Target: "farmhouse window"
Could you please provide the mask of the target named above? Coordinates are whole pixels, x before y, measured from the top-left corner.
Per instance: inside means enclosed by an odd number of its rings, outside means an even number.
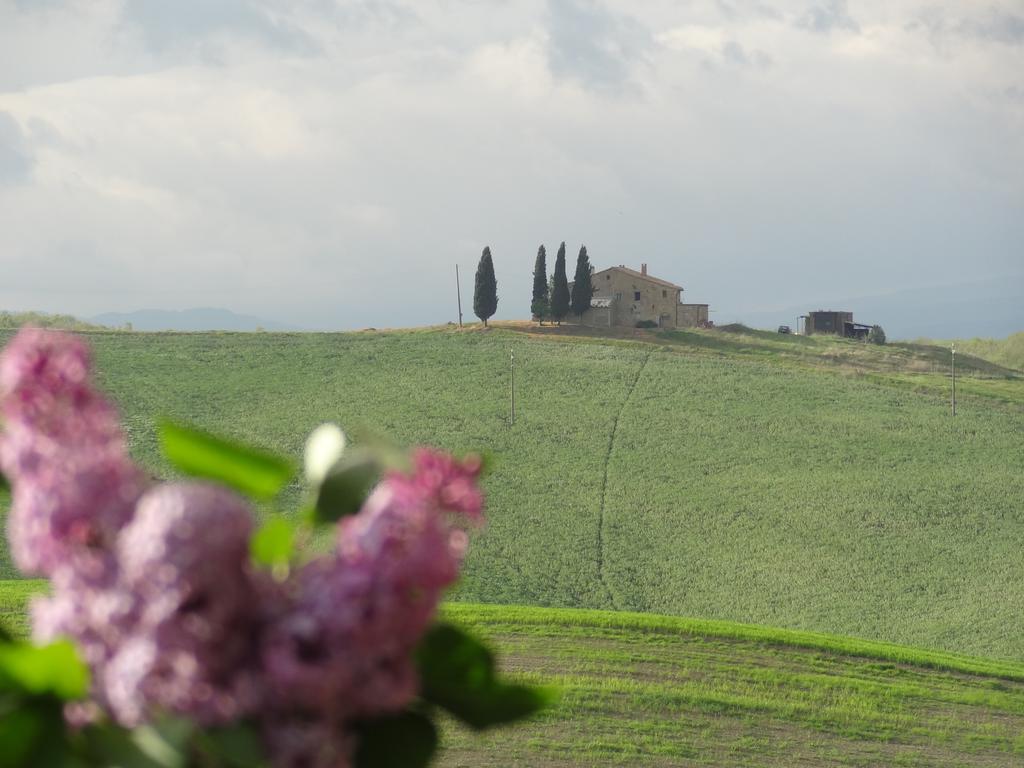
[[[610,282],[610,274],[606,274],[606,280],[609,280]]]
[[[635,301],[639,301],[641,297],[641,292],[639,291],[635,291],[634,294],[634,299]]]
[[[663,298],[667,298],[667,290],[664,290],[663,288],[662,293]]]

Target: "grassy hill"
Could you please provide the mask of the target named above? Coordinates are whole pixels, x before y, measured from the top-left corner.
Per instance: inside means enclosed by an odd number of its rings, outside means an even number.
[[[430,442],[458,451],[488,450],[497,460],[488,481],[489,527],[473,543],[458,601],[646,611],[835,633],[994,657],[1024,659],[1024,568],[1020,554],[1024,547],[1024,382],[1020,375],[983,360],[964,359],[959,414],[949,418],[941,349],[898,344],[880,348],[843,340],[778,336],[744,329],[644,334],[618,339],[573,336],[570,329],[536,332],[518,326],[486,332],[441,329],[345,334],[91,334],[104,384],[122,407],[135,456],[158,472],[167,473],[157,454],[152,419],[165,414],[297,455],[308,432],[322,420],[378,428],[407,443]],[[514,428],[506,424],[508,356],[516,354],[518,417]],[[0,577],[13,575],[8,564],[0,563]]]
[[[993,665],[985,661],[826,636],[771,630],[746,625],[605,612],[466,605],[454,605],[447,611],[452,618],[495,640],[505,653],[505,667],[530,679],[556,685],[563,693],[559,707],[525,728],[480,737],[451,727],[446,735],[448,750],[440,765],[457,766],[519,765],[642,766],[842,766],[897,765],[911,766],[1018,765],[1024,758],[1024,665]]]
[[[0,329],[16,329],[26,325],[45,328],[55,328],[77,331],[113,330],[103,325],[85,321],[70,315],[28,311],[24,312],[13,312],[5,310],[0,310]]]
[[[480,736],[446,722],[440,766],[792,766],[797,765],[1012,766],[1024,761],[1024,666],[817,634],[792,632],[739,624],[624,613],[450,603],[445,609],[448,618],[495,642],[507,673],[558,688],[561,695],[557,705],[538,719],[513,729]],[[22,604],[28,592],[40,588],[39,582],[0,582],[0,621],[24,615]]]
[[[979,338],[938,341],[924,340],[920,343],[943,347],[948,349],[955,342],[957,351],[1018,371],[1024,371],[1024,332],[1019,332],[1002,339]]]

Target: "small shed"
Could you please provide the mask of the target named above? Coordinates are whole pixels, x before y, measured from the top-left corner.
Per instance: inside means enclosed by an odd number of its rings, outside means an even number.
[[[866,340],[872,327],[871,325],[853,322],[853,312],[828,310],[817,310],[801,316],[803,323],[802,333],[806,335],[825,334],[830,334],[862,340]]]
[[[810,312],[803,317],[804,323],[803,333],[806,335],[829,334],[844,336],[846,324],[853,324],[853,313],[848,311],[818,310]]]
[[[867,324],[855,323],[853,321],[844,323],[843,336],[849,338],[853,338],[861,340],[866,340],[871,330],[872,326]]]

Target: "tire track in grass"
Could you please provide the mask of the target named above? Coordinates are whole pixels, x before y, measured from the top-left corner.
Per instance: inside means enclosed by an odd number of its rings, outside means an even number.
[[[604,459],[597,533],[597,569],[600,582],[608,598],[608,602],[613,609],[619,610],[620,606],[609,584],[604,571],[605,526],[608,471],[618,432],[618,427],[620,419],[631,399],[638,382],[650,359],[653,350],[649,348],[635,373],[620,407],[614,416]]]

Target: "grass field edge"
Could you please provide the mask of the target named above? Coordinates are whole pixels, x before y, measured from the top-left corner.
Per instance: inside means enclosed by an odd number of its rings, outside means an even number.
[[[769,645],[792,647],[945,671],[1024,682],[1024,663],[965,655],[845,636],[727,621],[621,611],[455,602],[446,602],[440,608],[441,619],[457,622],[489,624],[498,622],[513,624],[519,627],[571,627],[651,632],[752,642]],[[0,585],[0,617],[8,619],[17,612],[23,612],[31,596],[45,592],[47,582],[40,580],[1,580]]]
[[[681,617],[622,611],[448,602],[442,606],[441,615],[444,620],[488,623],[498,619],[520,625],[536,625],[585,627],[671,633],[693,637],[705,637],[744,641],[822,651],[840,655],[890,662],[930,669],[1024,682],[1024,663],[966,655],[851,637],[719,620]]]

